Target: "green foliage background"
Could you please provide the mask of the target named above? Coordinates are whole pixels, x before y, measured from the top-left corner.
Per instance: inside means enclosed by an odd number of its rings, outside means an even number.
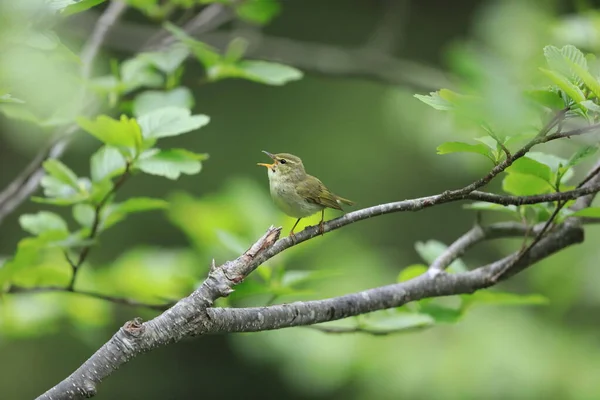
[[[324,76],[308,73],[300,80],[276,87],[240,79],[202,83],[199,63],[189,62],[182,82],[193,90],[193,114],[210,115],[210,124],[181,136],[164,138],[165,148],[183,148],[209,156],[198,175],[183,175],[176,181],[145,175],[136,176],[117,193],[119,203],[131,197],[165,198],[169,205],[153,203],[158,210],[131,215],[100,237],[78,277],[77,287],[157,303],[187,295],[204,277],[212,257],[219,263],[236,256],[273,224],[291,228],[294,221],[275,209],[269,197],[266,172],[255,163],[265,161],[261,150],[299,154],[308,169],[340,195],[355,200],[360,207],[436,193],[465,184],[481,176],[492,165],[486,158],[468,154],[436,155],[436,148],[446,141],[470,142],[479,135],[467,119],[451,119],[414,98],[439,88],[418,89],[353,78]],[[600,352],[597,341],[600,275],[596,245],[599,229],[586,227],[586,242],[559,254],[502,285],[502,291],[540,295],[521,307],[486,305],[431,328],[389,336],[329,335],[306,328],[189,340],[137,358],[102,384],[98,398],[130,398],[245,397],[316,399],[419,398],[434,399],[509,398],[591,399],[599,395]],[[475,89],[494,101],[481,114],[509,132],[523,128],[530,111],[515,102],[515,89],[545,82],[537,67],[545,66],[543,47],[570,44],[596,54],[600,46],[600,16],[592,4],[538,1],[457,2],[449,12],[445,1],[411,2],[402,42],[394,51],[395,56],[436,65],[462,78],[453,88],[460,92]],[[475,214],[456,203],[413,213],[394,214],[358,223],[290,249],[269,262],[219,305],[243,306],[335,296],[396,281],[401,271],[423,264],[438,242],[448,244],[473,224]],[[0,390],[7,399],[32,398],[68,375],[127,320],[135,316],[151,318],[155,311],[129,308],[70,294],[47,293],[35,295],[4,295],[0,306]],[[355,0],[351,2],[281,1],[281,13],[265,26],[266,34],[350,47],[362,45],[382,11],[379,3]],[[32,158],[49,133],[33,125],[4,118],[0,119],[0,187],[4,187]],[[12,71],[22,70],[21,84],[41,92],[35,103],[41,116],[52,115],[52,105],[74,99],[77,87],[69,70],[36,68],[37,60],[26,54],[10,63]],[[26,234],[19,225],[19,214],[50,210],[68,220],[71,211],[28,202],[2,223],[0,253],[9,258]],[[59,252],[50,253],[18,279],[21,284],[67,283],[70,269]],[[63,160],[78,176],[89,175],[89,157],[100,148],[97,138],[80,133]],[[477,267],[519,247],[520,239],[483,244],[463,259],[465,267]],[[576,140],[547,147],[567,159],[586,142]],[[79,39],[65,26],[58,27],[62,40],[76,49]],[[261,21],[262,14],[248,7],[237,12]],[[430,320],[411,320],[410,327],[429,327]],[[107,80],[100,82],[124,92],[132,89]],[[574,172],[580,177],[590,162],[584,161]],[[17,28],[2,24],[1,34]],[[160,15],[160,10],[147,7],[149,15]],[[202,50],[205,67],[211,55]],[[173,97],[189,106],[184,95]],[[302,223],[316,224],[318,215]],[[484,214],[487,222],[500,217]],[[491,188],[502,190],[500,179]],[[145,85],[155,78],[143,75]],[[106,58],[103,73],[110,72]]]

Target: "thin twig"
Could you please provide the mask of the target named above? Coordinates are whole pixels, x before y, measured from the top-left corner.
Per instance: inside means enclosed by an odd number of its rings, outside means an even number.
[[[153,304],[141,302],[133,299],[113,296],[86,290],[69,290],[68,288],[59,286],[31,287],[12,286],[7,292],[9,294],[30,294],[54,292],[59,293],[71,293],[86,296],[110,302],[129,306],[142,307],[155,310],[164,311],[174,304],[173,303],[161,304]]]
[[[112,189],[99,201],[94,210],[94,217],[91,229],[87,239],[94,239],[97,235],[101,220],[101,214],[107,202],[125,182],[129,176],[131,166],[131,162],[126,162],[125,170],[114,185]],[[66,289],[70,291],[73,291],[76,279],[77,273],[82,264],[84,263],[88,256],[92,246],[88,245],[81,251],[77,262],[73,263],[67,255],[67,260],[72,268],[72,273],[70,282]]]

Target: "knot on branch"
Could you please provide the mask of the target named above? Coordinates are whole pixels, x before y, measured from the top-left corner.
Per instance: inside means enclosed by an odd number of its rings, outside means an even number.
[[[145,328],[145,326],[142,319],[138,317],[137,317],[132,320],[127,322],[126,322],[122,329],[129,336],[136,338],[140,337],[144,332]]]

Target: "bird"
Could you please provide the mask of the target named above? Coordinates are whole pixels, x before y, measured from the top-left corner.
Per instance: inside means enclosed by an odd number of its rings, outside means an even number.
[[[294,230],[301,219],[321,211],[321,220],[319,224],[319,234],[324,235],[324,212],[326,208],[342,210],[342,204],[352,206],[354,202],[334,194],[317,178],[306,173],[302,160],[293,154],[285,153],[273,154],[263,150],[263,152],[273,160],[273,164],[261,163],[256,165],[267,167],[271,196],[276,206],[286,214],[297,219],[288,236],[295,237]]]

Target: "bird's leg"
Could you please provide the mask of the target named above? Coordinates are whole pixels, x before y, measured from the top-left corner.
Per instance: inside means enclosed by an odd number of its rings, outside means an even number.
[[[322,213],[321,211],[322,216],[321,220],[319,224],[319,231],[322,236],[324,235],[324,210],[326,209],[322,209]]]
[[[294,241],[295,241],[295,237],[294,230],[298,223],[301,219],[302,218],[298,218],[291,230],[288,236],[292,236]]]

